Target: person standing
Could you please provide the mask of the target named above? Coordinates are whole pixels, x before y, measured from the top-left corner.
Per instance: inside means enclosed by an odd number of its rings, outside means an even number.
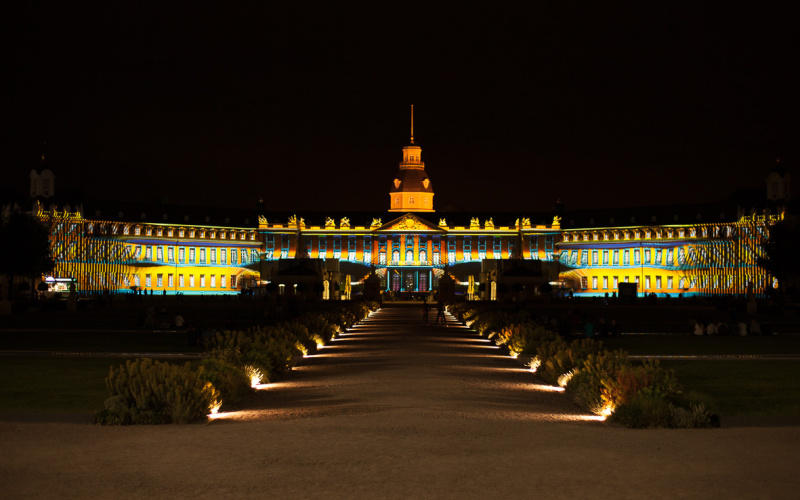
[[[446,321],[446,319],[444,313],[444,307],[443,302],[440,301],[437,306],[437,312],[436,325],[438,325],[441,319],[441,321],[442,325],[446,327],[447,326]]]

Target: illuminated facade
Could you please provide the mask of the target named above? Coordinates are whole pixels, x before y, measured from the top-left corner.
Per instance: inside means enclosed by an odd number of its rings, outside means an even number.
[[[81,293],[94,293],[142,290],[158,293],[215,294],[236,293],[244,286],[254,286],[258,278],[261,245],[254,228],[215,227],[127,222],[108,220],[84,219],[81,214],[39,209],[38,218],[50,227],[52,253],[55,263],[54,278],[74,278]]]
[[[697,214],[668,217],[629,218],[629,225],[616,224],[610,217],[607,224],[570,219],[562,228],[562,217],[554,214],[496,214],[477,217],[454,213],[435,215],[432,186],[421,158],[421,148],[414,144],[412,107],[411,144],[403,148],[403,159],[391,185],[389,213],[355,213],[333,217],[323,214],[273,214],[258,216],[257,225],[244,218],[238,227],[225,218],[222,223],[189,224],[188,214],[179,222],[164,215],[159,223],[141,213],[141,223],[122,216],[85,218],[81,214],[38,209],[38,217],[51,228],[52,253],[56,263],[53,278],[74,278],[81,292],[146,290],[161,293],[214,294],[231,293],[279,282],[282,290],[293,282],[287,275],[294,259],[314,259],[318,277],[304,277],[309,283],[318,278],[321,298],[336,298],[335,288],[343,292],[374,273],[380,278],[382,290],[396,292],[428,292],[437,288],[438,281],[446,272],[466,286],[469,296],[495,300],[504,296],[513,282],[517,294],[538,295],[547,283],[577,295],[599,296],[617,294],[622,283],[636,283],[639,293],[699,295],[745,294],[750,290],[761,293],[777,284],[757,263],[772,226],[783,216],[738,214],[735,221],[718,212],[718,216]],[[771,202],[788,199],[788,173],[769,177]]]
[[[728,222],[573,229],[562,231],[562,241],[558,246],[560,251],[561,279],[567,282],[570,288],[580,295],[609,295],[618,293],[620,283],[636,283],[638,291],[645,294],[722,295],[747,293],[749,288],[758,293],[777,285],[768,273],[757,265],[757,259],[764,256],[764,245],[768,238],[770,226],[780,220],[780,216],[742,216],[738,222]]]

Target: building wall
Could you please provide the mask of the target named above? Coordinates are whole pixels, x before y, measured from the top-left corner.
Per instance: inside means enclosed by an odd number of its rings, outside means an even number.
[[[259,267],[263,245],[254,229],[136,223],[83,219],[80,214],[40,210],[38,214],[39,219],[50,227],[52,252],[55,263],[54,277],[75,279],[81,293],[130,291],[134,288],[152,290],[156,293],[218,294],[238,292],[241,288],[255,285],[259,279]]]
[[[561,279],[567,282],[576,293],[588,295],[600,295],[616,293],[620,282],[634,282],[639,284],[638,290],[643,293],[696,295],[745,294],[750,286],[757,293],[762,293],[776,285],[769,274],[757,265],[757,259],[764,255],[763,247],[768,238],[770,226],[778,221],[779,217],[754,216],[746,217],[735,223],[727,223],[617,228],[580,229],[564,231],[558,247]]]

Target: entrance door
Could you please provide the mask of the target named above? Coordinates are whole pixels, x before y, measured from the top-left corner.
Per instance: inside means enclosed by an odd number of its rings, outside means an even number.
[[[399,292],[400,290],[401,276],[398,272],[390,271],[391,280],[391,284],[390,288],[392,291]]]
[[[404,287],[404,291],[416,291],[415,282],[415,271],[406,271],[404,274],[404,281],[403,283]]]
[[[425,292],[429,291],[428,280],[428,276],[427,272],[420,272],[419,275],[419,290],[417,290],[421,292]]]

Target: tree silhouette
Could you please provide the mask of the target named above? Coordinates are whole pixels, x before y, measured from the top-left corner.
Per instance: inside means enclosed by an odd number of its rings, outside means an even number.
[[[49,229],[34,217],[14,210],[0,220],[0,273],[6,277],[7,286],[14,282],[16,277],[26,278],[32,283],[34,279],[53,269],[54,263],[50,255],[49,234]]]
[[[757,259],[758,265],[764,268],[773,276],[778,279],[780,297],[784,295],[786,284],[794,282],[800,274],[800,261],[797,257],[797,252],[800,247],[800,231],[796,222],[785,219],[770,228],[769,239],[764,246],[765,256]]]

